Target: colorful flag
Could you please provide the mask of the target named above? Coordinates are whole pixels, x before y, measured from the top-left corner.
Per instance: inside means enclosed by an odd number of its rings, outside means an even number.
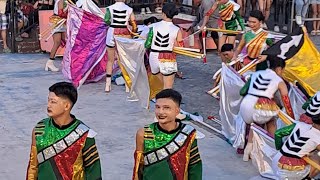
[[[83,83],[96,82],[100,80],[105,76],[106,72],[107,53],[106,52],[106,40],[107,26],[102,18],[96,15],[78,8],[74,6],[70,5],[68,14],[67,23],[67,37],[66,47],[63,59],[63,68],[62,72],[67,79],[71,80],[74,85],[79,88]]]
[[[156,94],[162,90],[163,85],[157,77],[149,74],[145,67],[144,60],[145,49],[144,46],[144,40],[138,39],[132,39],[119,37],[115,37],[116,47],[119,58],[118,57],[118,62],[122,72],[122,74],[126,83],[130,88],[130,93],[128,99],[132,101],[140,101],[142,107],[147,108],[149,107],[149,102]]]
[[[284,78],[290,82],[298,81],[308,94],[308,95],[313,96],[320,88],[320,56],[319,52],[308,36],[307,32],[304,26],[296,29],[293,33],[287,36],[283,39],[279,41],[265,51],[263,54],[272,55],[276,55],[282,59],[286,61],[286,66],[284,74],[283,73]]]

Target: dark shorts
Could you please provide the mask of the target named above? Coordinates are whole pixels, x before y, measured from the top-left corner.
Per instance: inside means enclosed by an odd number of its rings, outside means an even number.
[[[211,31],[211,37],[214,39],[219,39],[219,37],[218,32],[214,31]],[[199,33],[199,38],[202,39],[202,33]],[[206,36],[208,32],[206,30]]]
[[[223,33],[223,35],[228,36],[236,36],[236,34],[233,34]]]

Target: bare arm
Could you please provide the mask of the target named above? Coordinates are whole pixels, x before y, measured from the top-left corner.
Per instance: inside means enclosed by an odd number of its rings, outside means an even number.
[[[179,48],[180,47],[184,47],[183,36],[181,30],[179,30],[177,35],[177,39],[176,39],[178,43]]]
[[[136,33],[137,31],[137,23],[136,22],[134,13],[132,12],[130,16],[130,21],[132,28],[132,32]]]
[[[237,48],[234,53],[233,60],[237,59],[238,56],[244,47],[245,45],[245,40],[243,35],[242,38]]]
[[[216,9],[217,9],[218,5],[218,1],[216,1],[208,12],[205,13],[205,16],[202,24],[200,28],[203,32],[204,28],[208,22],[209,20],[209,18]]]

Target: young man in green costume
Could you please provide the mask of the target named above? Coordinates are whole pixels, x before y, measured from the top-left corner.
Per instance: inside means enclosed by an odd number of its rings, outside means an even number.
[[[152,123],[137,131],[136,139],[135,164],[133,172],[133,180],[202,180],[202,163],[197,145],[196,134],[196,130],[191,126],[175,120],[180,111],[181,96],[180,93],[172,89],[165,89],[156,95],[156,99],[155,112],[158,122]]]
[[[101,172],[100,161],[94,137],[96,133],[70,113],[72,108],[77,100],[77,89],[70,83],[64,82],[60,82],[53,85],[49,88],[47,111],[49,117],[38,122],[33,131],[32,136],[32,143],[26,180],[54,180],[58,179],[87,180],[96,180],[101,179]]]

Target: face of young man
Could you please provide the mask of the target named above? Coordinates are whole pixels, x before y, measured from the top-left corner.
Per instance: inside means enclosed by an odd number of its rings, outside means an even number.
[[[256,18],[254,17],[249,17],[248,22],[249,27],[253,30],[255,31],[259,29],[260,29],[262,23]]]
[[[56,96],[57,95],[53,92],[49,92],[47,108],[47,112],[48,116],[53,118],[58,117],[69,111],[71,105],[69,101],[66,99]]]
[[[161,98],[156,100],[155,110],[156,118],[157,118],[159,123],[162,124],[166,124],[170,123],[175,122],[176,116],[179,114],[180,110],[179,106],[172,100],[168,98]]]
[[[223,57],[224,56],[227,60],[231,60],[232,59],[234,54],[233,51],[226,51],[221,53]]]

